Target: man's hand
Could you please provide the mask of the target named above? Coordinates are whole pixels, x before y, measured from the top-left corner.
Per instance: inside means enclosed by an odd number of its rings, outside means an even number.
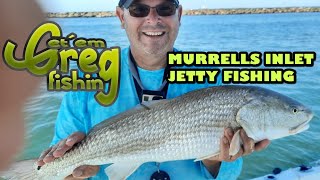
[[[242,156],[248,155],[255,151],[259,151],[265,149],[270,143],[270,141],[266,139],[261,141],[257,143],[254,143],[254,140],[248,137],[246,133],[242,128],[240,131],[240,135],[243,142],[243,145],[239,151],[236,155],[232,156],[229,155],[230,144],[234,134],[233,130],[231,128],[227,128],[224,132],[224,136],[221,138],[220,143],[220,154],[211,158],[202,161],[210,173],[214,176],[218,174],[220,167],[220,165],[222,161],[229,162],[235,161],[237,159]]]
[[[38,160],[37,163],[38,166],[43,166],[44,164],[52,162],[55,159],[61,157],[77,143],[81,141],[85,138],[85,134],[81,132],[76,132],[71,135],[67,138],[63,140],[62,140],[57,144],[44,151],[43,151]],[[65,178],[65,179],[69,180],[74,179],[83,179],[91,177],[95,175],[96,175],[99,170],[99,166],[93,166],[86,165],[78,167],[74,170],[72,174]]]

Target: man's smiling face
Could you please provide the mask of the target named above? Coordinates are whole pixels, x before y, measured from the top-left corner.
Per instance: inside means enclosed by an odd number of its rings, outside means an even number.
[[[155,55],[165,53],[172,50],[173,46],[178,34],[180,24],[180,20],[182,11],[182,7],[180,6],[175,10],[175,14],[170,16],[160,16],[157,12],[155,8],[151,8],[149,14],[145,17],[135,17],[131,16],[129,10],[124,8],[122,11],[119,7],[117,10],[117,13],[121,21],[122,27],[125,29],[130,42],[131,48],[140,51],[144,51],[144,53],[151,54]],[[163,3],[167,3],[172,1],[160,0],[139,0],[132,3],[138,3],[154,7]]]

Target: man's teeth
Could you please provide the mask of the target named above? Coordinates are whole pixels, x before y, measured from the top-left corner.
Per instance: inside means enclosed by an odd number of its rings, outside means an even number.
[[[164,32],[145,32],[143,33],[149,36],[160,36],[164,34]]]

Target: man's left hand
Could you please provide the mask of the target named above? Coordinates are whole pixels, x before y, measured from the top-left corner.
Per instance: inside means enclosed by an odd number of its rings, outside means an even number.
[[[246,132],[242,129],[240,131],[240,136],[242,140],[243,144],[243,146],[242,146],[237,154],[233,156],[229,156],[230,143],[234,135],[234,131],[230,128],[226,128],[224,132],[224,136],[221,138],[220,145],[220,152],[219,156],[213,157],[207,160],[232,162],[239,158],[239,157],[251,154],[255,151],[260,151],[266,148],[270,143],[270,141],[266,139],[261,141],[257,143],[254,143],[254,140],[247,136]]]
[[[221,162],[223,161],[228,162],[232,162],[239,158],[239,157],[251,154],[255,151],[260,151],[266,148],[270,143],[270,141],[266,139],[256,143],[254,143],[254,140],[247,136],[246,132],[242,129],[240,131],[240,136],[242,140],[243,144],[243,145],[240,149],[236,155],[232,156],[229,155],[230,144],[234,134],[233,130],[230,128],[226,128],[224,132],[224,136],[221,138],[220,143],[220,154],[211,158],[203,160],[203,163],[211,174],[215,176],[218,174],[220,167]]]

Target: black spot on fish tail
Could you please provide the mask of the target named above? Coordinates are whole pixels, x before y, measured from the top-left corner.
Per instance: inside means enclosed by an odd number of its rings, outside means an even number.
[[[41,166],[39,166],[38,165],[37,170],[40,170],[41,168]]]

